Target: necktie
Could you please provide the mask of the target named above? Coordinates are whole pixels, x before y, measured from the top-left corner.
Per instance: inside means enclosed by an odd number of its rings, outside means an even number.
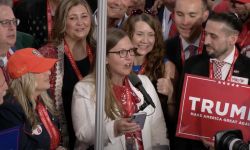
[[[184,50],[189,52],[189,55],[186,56],[186,60],[187,59],[195,55],[196,53],[196,51],[197,47],[193,45],[190,45]]]
[[[214,68],[214,78],[217,79],[222,80],[222,68],[225,64],[225,62],[216,60],[213,60]]]

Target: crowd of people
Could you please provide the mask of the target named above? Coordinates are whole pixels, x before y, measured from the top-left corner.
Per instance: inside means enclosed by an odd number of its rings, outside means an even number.
[[[175,136],[182,91],[185,73],[208,77],[212,79],[233,81],[232,76],[240,77],[246,80],[243,84],[250,84],[250,13],[250,0],[107,0],[107,21],[105,102],[104,118],[103,122],[104,128],[104,149],[111,150],[118,150],[122,149],[133,150],[169,149],[176,150],[214,150],[214,144],[204,139],[194,140]],[[97,49],[96,41],[98,22],[98,13],[97,0],[0,0],[0,132],[16,127],[20,127],[19,149],[81,149],[92,150],[95,146],[95,113],[97,97],[96,88],[96,53],[102,49]],[[130,80],[130,73],[138,77],[155,106],[149,105],[143,110],[138,109],[146,102],[145,97]],[[131,119],[132,115],[140,111],[147,113],[143,128]],[[218,62],[224,64],[219,69]]]

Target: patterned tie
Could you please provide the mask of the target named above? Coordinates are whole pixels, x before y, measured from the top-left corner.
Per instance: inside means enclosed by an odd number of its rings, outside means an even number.
[[[196,51],[197,47],[191,44],[192,45],[190,45],[185,49],[186,53],[188,50],[189,54],[190,55],[188,55],[184,58],[187,59],[195,55],[196,53]]]
[[[222,68],[225,64],[225,62],[223,61],[213,60],[214,68],[214,78],[220,80],[222,80]]]

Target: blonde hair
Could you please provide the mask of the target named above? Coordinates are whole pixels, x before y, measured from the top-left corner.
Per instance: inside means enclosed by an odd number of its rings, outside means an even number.
[[[10,87],[10,91],[17,100],[18,102],[21,106],[26,116],[32,127],[32,129],[36,127],[39,123],[37,114],[35,108],[36,110],[36,103],[35,99],[32,98],[32,94],[34,94],[36,87],[36,82],[33,74],[32,73],[28,73],[16,79],[13,79],[11,82]],[[41,100],[45,106],[49,111],[51,113],[54,115],[57,115],[57,113],[52,100],[49,96],[46,91],[42,93],[41,94]]]

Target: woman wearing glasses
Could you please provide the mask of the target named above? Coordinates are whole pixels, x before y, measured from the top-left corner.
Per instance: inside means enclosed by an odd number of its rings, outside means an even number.
[[[142,82],[144,87],[156,105],[155,109],[150,105],[144,110],[147,114],[143,130],[139,125],[131,121],[131,116],[138,111],[138,107],[143,104],[144,100],[142,95],[129,81],[128,76],[131,72],[132,67],[135,56],[135,49],[126,33],[119,29],[110,28],[107,33],[106,72],[106,87],[104,123],[104,135],[103,139],[105,144],[103,149],[112,150],[117,150],[133,148],[140,150],[144,147],[144,150],[152,149],[153,146],[160,145],[168,145],[168,140],[166,136],[166,129],[163,114],[157,94],[151,82],[146,76],[140,75],[139,77]],[[95,114],[96,102],[95,73],[93,73],[76,84],[73,95],[72,106],[72,114],[73,124],[77,140],[75,147],[77,149],[86,149],[92,146],[95,140]]]

